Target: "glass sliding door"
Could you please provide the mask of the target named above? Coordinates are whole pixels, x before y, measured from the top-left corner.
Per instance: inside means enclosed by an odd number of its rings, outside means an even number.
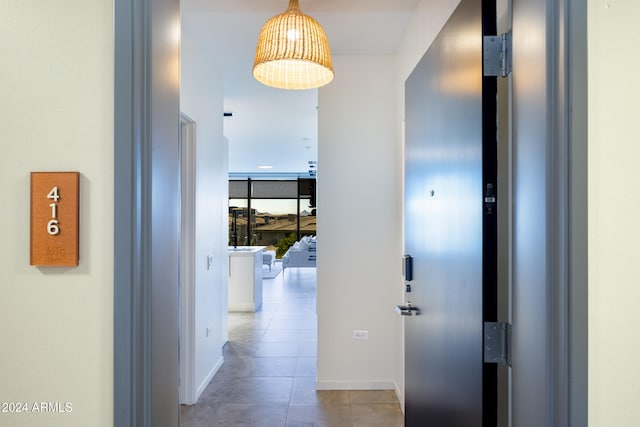
[[[279,259],[287,249],[303,236],[316,236],[315,179],[306,178],[295,180],[261,180],[257,179],[235,180],[229,180],[229,245],[248,246],[265,246],[270,250],[275,250]]]
[[[255,209],[252,224],[253,241],[255,245],[266,246],[270,250],[275,250],[279,259],[281,257],[283,248],[287,248],[297,240],[298,216],[296,199],[252,199],[252,205]]]
[[[249,221],[248,199],[229,199],[229,246],[244,246],[248,245]]]

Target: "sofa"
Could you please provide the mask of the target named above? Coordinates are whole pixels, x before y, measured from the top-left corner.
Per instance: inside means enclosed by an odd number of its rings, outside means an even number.
[[[316,267],[316,236],[305,236],[299,241],[292,245],[282,258],[282,262],[283,270],[289,267]]]

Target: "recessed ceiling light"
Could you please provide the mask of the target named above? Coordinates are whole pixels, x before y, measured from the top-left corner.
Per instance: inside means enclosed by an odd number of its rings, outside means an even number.
[[[259,165],[258,168],[261,169],[271,169],[274,167],[271,165]]]

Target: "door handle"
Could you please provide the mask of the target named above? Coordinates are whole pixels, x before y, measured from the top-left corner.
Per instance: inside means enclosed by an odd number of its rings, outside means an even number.
[[[419,309],[416,307],[412,306],[411,302],[407,302],[407,305],[397,305],[395,309],[397,313],[403,316],[412,316],[414,311],[418,314],[419,314]]]

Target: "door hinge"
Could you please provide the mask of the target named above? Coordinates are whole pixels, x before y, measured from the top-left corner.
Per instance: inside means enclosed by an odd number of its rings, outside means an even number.
[[[505,364],[511,367],[511,324],[504,322],[484,322],[484,335],[483,339],[484,353],[484,363],[492,363]]]
[[[512,72],[512,35],[510,31],[496,36],[483,36],[483,76],[497,76],[506,77]]]

